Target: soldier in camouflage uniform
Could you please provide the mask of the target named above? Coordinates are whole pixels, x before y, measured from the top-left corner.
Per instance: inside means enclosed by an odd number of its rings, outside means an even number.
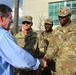
[[[15,37],[17,41],[17,42],[19,45],[20,46],[24,48],[26,50],[33,55],[33,56],[38,58],[39,53],[37,39],[37,33],[33,31],[31,27],[32,27],[33,23],[32,22],[32,17],[28,15],[24,15],[26,16],[23,16],[22,20],[22,24],[23,32],[19,32]],[[21,70],[20,68],[20,74],[18,75],[35,75],[35,71],[31,71]],[[31,63],[31,62],[30,61],[30,63]]]
[[[52,36],[49,43],[50,43],[47,51],[46,54],[43,59],[45,60],[50,59],[51,60],[55,55],[56,57],[56,75],[75,75],[76,71],[76,24],[74,24],[71,20],[71,8],[67,6],[63,6],[65,7],[60,8],[60,10],[58,14],[59,20],[61,25],[59,26],[53,31]]]
[[[51,38],[53,29],[52,30],[53,24],[53,23],[52,19],[48,18],[46,19],[45,19],[44,23],[45,31],[41,32],[40,38],[39,41],[39,50],[41,51],[40,54],[40,58],[41,58],[45,55],[49,44],[50,38]],[[42,75],[52,75],[52,72],[50,71],[55,71],[55,64],[54,60],[51,60],[46,68],[45,67],[42,73]]]

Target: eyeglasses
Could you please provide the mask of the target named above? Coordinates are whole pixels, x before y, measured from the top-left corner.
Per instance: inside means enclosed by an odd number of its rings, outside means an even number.
[[[58,16],[58,17],[63,19],[67,17],[65,16]]]
[[[22,24],[31,24],[31,22],[23,21]]]

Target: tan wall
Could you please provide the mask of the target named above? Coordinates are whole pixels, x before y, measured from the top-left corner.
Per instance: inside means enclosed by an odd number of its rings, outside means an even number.
[[[31,15],[33,17],[33,28],[34,30],[38,30],[39,29],[39,23],[41,23],[42,22],[42,25],[43,25],[43,22],[41,20],[44,20],[45,18],[48,18],[48,2],[63,1],[63,0],[23,0],[23,15]],[[42,19],[40,20],[40,19]],[[40,21],[41,21],[41,22]]]
[[[61,1],[67,1],[65,0],[48,0],[48,2],[52,2]]]

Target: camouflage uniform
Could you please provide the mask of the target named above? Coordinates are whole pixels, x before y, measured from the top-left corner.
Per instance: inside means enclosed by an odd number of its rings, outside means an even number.
[[[24,49],[28,51],[30,53],[35,57],[39,58],[39,51],[38,46],[37,33],[32,31],[30,34],[25,36],[25,42]],[[25,75],[35,75],[35,71],[27,71],[23,72],[24,74]]]
[[[48,33],[45,29],[45,31],[39,33],[38,35],[39,41],[39,45],[38,45],[40,52],[40,58],[44,58],[43,57],[45,54],[48,47],[50,36],[51,38],[52,31],[51,29]],[[50,25],[50,26],[52,29],[51,24],[53,27],[53,23],[52,19],[48,18],[44,20],[44,26],[45,24],[45,23]]]
[[[37,37],[37,33],[32,31],[30,34],[25,36],[25,42],[24,49],[26,50],[33,55],[33,56],[38,58],[39,54],[38,43]]]
[[[39,46],[40,56],[39,54],[40,58],[43,58],[46,53],[49,43],[49,42],[52,35],[52,30],[53,32],[52,28],[48,33],[46,30],[40,33],[42,34],[38,35],[40,36],[39,39]],[[45,74],[50,75],[55,75],[53,74],[55,71],[55,63],[53,59],[50,61],[49,60],[48,67],[44,68],[42,74],[43,75],[47,75]],[[50,24],[51,29],[52,27],[51,26],[52,24],[52,20],[48,18],[49,19],[45,19],[44,24],[45,26],[45,22],[47,24]],[[45,27],[45,29],[46,29],[46,28]]]
[[[25,32],[22,32],[18,33],[15,37],[17,41],[18,45],[22,47],[35,57],[37,57],[38,59],[39,53],[38,44],[37,37],[37,33],[32,30],[31,31],[32,27],[30,30],[30,34],[29,32],[26,36],[24,33]],[[35,75],[35,71],[32,70],[28,71],[25,69],[19,69],[20,75]],[[31,23],[30,26],[32,23],[32,17],[28,15],[24,16],[23,15],[22,21],[23,25],[26,21],[26,23]],[[26,56],[26,58],[27,58],[27,57]],[[31,62],[30,61],[30,63],[31,63]]]
[[[33,55],[33,56],[38,58],[39,54],[38,46],[37,39],[37,33],[32,31],[29,35],[24,35],[24,33],[22,32],[18,32],[20,33],[16,34],[15,38],[17,41],[18,45],[26,50]],[[20,68],[20,75],[35,75],[35,71],[31,71],[21,70]]]
[[[51,58],[53,58],[56,54],[56,75],[73,75],[76,71],[76,23],[75,25],[72,21],[68,26],[65,27],[59,26],[53,31],[53,34],[50,40],[50,42],[47,52],[45,56],[46,58],[51,60]]]
[[[49,44],[50,39],[52,35],[52,32],[47,33],[49,32],[42,32],[41,34],[41,38],[42,37],[40,41],[39,48],[41,52],[40,57],[41,55],[41,58],[45,55]],[[50,75],[54,75],[55,69],[55,61],[52,59],[50,62],[49,60],[48,67],[43,70],[43,75],[47,75],[46,74]],[[44,43],[43,41],[44,38]],[[43,48],[43,46],[44,46],[44,47]],[[42,53],[43,53],[43,54],[42,55]]]
[[[48,47],[49,41],[52,34],[52,32],[46,33],[48,32],[43,31],[45,32],[42,32],[38,35],[39,39],[39,45],[38,45],[40,53],[40,58],[44,58],[43,57],[45,54]]]
[[[15,35],[15,38],[19,46],[23,48],[25,43],[24,38],[25,40],[25,34],[23,32],[19,32],[19,33]]]

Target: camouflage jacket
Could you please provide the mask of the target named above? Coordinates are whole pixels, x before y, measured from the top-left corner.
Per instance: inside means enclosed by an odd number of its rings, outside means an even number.
[[[19,32],[19,33],[15,35],[15,38],[19,46],[23,48],[29,52],[35,57],[38,57],[39,53],[38,45],[37,34],[37,33],[32,31],[30,34],[25,36],[23,32]]]
[[[16,40],[19,46],[23,48],[25,43],[24,38],[25,40],[25,36],[23,32],[20,32],[16,34],[15,37]]]
[[[25,49],[29,52],[35,57],[38,57],[39,53],[38,45],[37,34],[37,33],[32,31],[30,34],[25,36],[25,42],[24,49]]]
[[[40,55],[42,58],[46,52],[49,42],[50,38],[51,38],[52,32],[47,32],[43,31],[45,32],[41,32],[38,37],[39,37],[39,42],[38,46],[40,53]],[[43,56],[41,56],[41,55],[42,55]]]
[[[46,53],[45,57],[49,59],[53,58],[56,54],[57,58],[56,56],[56,69],[57,73],[55,74],[60,75],[73,75],[76,71],[76,23],[75,25],[72,21],[70,24],[71,25],[69,25],[66,27],[59,26],[53,31],[52,38],[50,40],[48,49]]]

